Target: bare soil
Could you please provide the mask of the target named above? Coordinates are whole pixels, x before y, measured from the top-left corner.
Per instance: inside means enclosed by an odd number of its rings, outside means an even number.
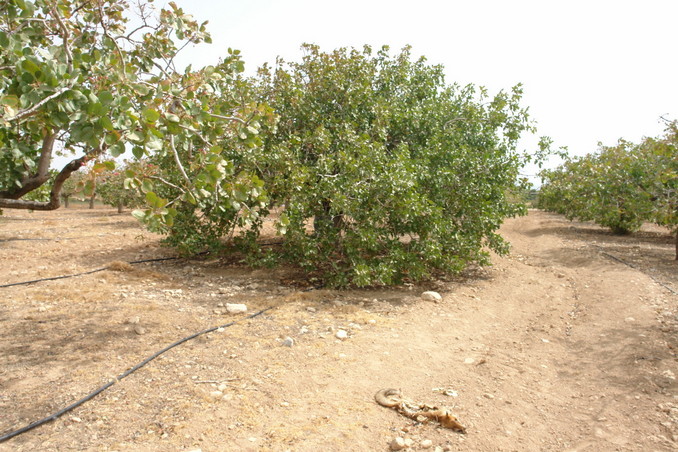
[[[413,440],[411,450],[422,450],[422,440],[431,440],[430,450],[483,451],[669,451],[678,450],[678,295],[678,264],[673,259],[673,241],[665,230],[649,226],[633,236],[618,237],[588,223],[571,223],[556,215],[531,210],[528,216],[508,221],[500,231],[514,245],[510,257],[493,256],[493,267],[472,270],[459,277],[423,285],[363,290],[311,290],[301,275],[290,269],[256,270],[226,264],[221,259],[177,260],[125,266],[73,278],[0,288],[0,434],[7,433],[64,408],[172,342],[204,329],[241,319],[238,323],[180,344],[83,405],[55,420],[0,444],[0,450],[17,451],[320,451],[385,451],[396,436]],[[172,256],[172,250],[159,246],[159,237],[144,231],[130,216],[107,208],[73,208],[50,212],[6,211],[0,218],[0,284],[71,274],[109,266],[111,262]],[[400,388],[408,400],[450,407],[467,430],[465,435],[430,424],[419,424],[375,403],[374,394],[382,388]],[[249,314],[273,307],[254,319],[226,313],[225,303],[246,303]],[[444,297],[440,304],[419,299],[424,290],[436,290]],[[339,329],[347,332],[347,339],[336,339]]]

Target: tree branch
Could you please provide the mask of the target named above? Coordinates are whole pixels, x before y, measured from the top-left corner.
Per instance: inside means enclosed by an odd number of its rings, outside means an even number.
[[[190,188],[191,181],[186,172],[180,160],[174,141],[174,136],[170,134],[170,147],[172,151],[179,170],[182,176],[187,183]]]
[[[57,91],[49,96],[43,99],[31,107],[20,111],[12,117],[6,119],[6,121],[13,121],[23,119],[23,118],[32,114],[42,106],[46,103],[55,98],[59,96],[70,89],[70,87],[63,87]]]
[[[21,186],[13,190],[0,191],[0,198],[7,198],[16,200],[44,184],[49,178],[49,169],[54,143],[58,133],[48,133],[44,138],[36,173],[25,178],[21,182]]]
[[[0,198],[0,208],[24,209],[39,210],[45,211],[50,210],[57,210],[60,206],[60,195],[61,189],[65,181],[70,177],[71,173],[80,169],[91,156],[86,155],[68,163],[56,177],[50,195],[50,200],[46,202],[22,200],[18,199],[8,199]]]
[[[242,119],[238,117],[225,116],[211,113],[207,113],[211,116],[217,118],[236,122],[240,123],[244,125],[248,125],[248,123]]]
[[[67,56],[67,59],[69,72],[71,72],[73,68],[72,64],[73,62],[73,57],[70,48],[68,40],[70,38],[70,34],[57,12],[56,8],[52,8],[52,14],[57,22],[63,33],[62,39],[63,43],[64,50]]]

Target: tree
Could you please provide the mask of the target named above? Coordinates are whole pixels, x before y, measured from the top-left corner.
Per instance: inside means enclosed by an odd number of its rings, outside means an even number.
[[[281,118],[275,130],[264,130],[263,164],[259,164],[271,199],[270,204],[284,209],[278,226],[285,236],[281,258],[315,272],[334,285],[394,284],[404,279],[417,280],[442,272],[458,272],[471,263],[487,264],[488,249],[504,253],[508,247],[496,231],[506,217],[524,212],[524,206],[511,203],[506,196],[514,189],[523,158],[515,149],[521,132],[532,130],[526,110],[520,107],[521,87],[489,97],[482,87],[446,85],[442,67],[429,65],[424,58],[412,61],[409,47],[393,57],[385,47],[374,55],[370,47],[322,52],[317,46],[305,45],[303,61],[296,63],[279,62],[274,69],[262,68],[258,88]],[[309,224],[314,224],[314,233],[308,233]]]
[[[658,138],[644,138],[639,145],[620,139],[616,146],[601,146],[598,153],[570,160],[558,168],[542,172],[543,183],[539,197],[539,207],[566,215],[570,219],[590,220],[609,228],[616,234],[629,234],[639,229],[644,222],[651,221],[668,228],[676,235],[676,255],[678,259],[678,144],[675,121],[667,124],[666,135]]]
[[[229,164],[220,154],[224,142],[237,148],[257,131],[253,125],[261,108],[257,105],[245,104],[234,81],[244,64],[235,50],[217,66],[179,72],[174,65],[174,57],[187,45],[211,41],[204,24],[200,24],[170,1],[168,10],[161,10],[157,21],[148,3],[139,2],[138,27],[127,29],[129,4],[124,0],[94,0],[77,3],[66,0],[5,0],[0,5],[0,146],[0,208],[56,209],[60,206],[59,192],[71,174],[89,161],[119,156],[129,147],[137,158],[150,155],[172,156],[171,163],[182,176],[174,185],[185,199],[198,204],[212,186],[198,187],[196,179],[227,178],[226,172],[215,175]],[[160,225],[172,222],[174,210],[166,207],[168,201],[155,195],[154,181],[148,180],[142,187],[148,194],[148,207],[143,215],[146,220]],[[49,182],[49,166],[56,151],[73,157],[52,181],[49,202],[26,200],[25,195]]]
[[[667,122],[664,136],[656,138],[645,138],[638,148],[638,160],[643,165],[646,176],[640,187],[652,202],[650,213],[651,221],[668,228],[675,235],[676,257],[678,261],[678,121]]]
[[[96,192],[100,196],[103,203],[112,206],[117,207],[118,213],[122,213],[124,208],[137,208],[145,206],[145,197],[141,195],[139,191],[129,187],[129,183],[125,184],[129,174],[137,178],[140,174],[144,179],[154,177],[157,172],[157,168],[153,165],[143,162],[127,162],[123,167],[116,170],[104,172],[100,177],[96,187]]]

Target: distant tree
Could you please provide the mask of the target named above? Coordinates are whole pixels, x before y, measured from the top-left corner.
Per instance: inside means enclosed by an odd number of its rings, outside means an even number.
[[[676,258],[678,258],[678,146],[676,121],[667,124],[666,134],[658,138],[644,138],[639,145],[621,140],[614,146],[601,146],[598,153],[568,161],[558,168],[542,172],[543,183],[539,195],[538,207],[566,215],[570,219],[589,220],[610,228],[614,233],[627,234],[638,230],[644,222],[651,221],[668,228],[676,235]]]
[[[96,191],[103,203],[112,206],[117,207],[118,213],[122,213],[124,208],[138,208],[145,206],[145,198],[140,191],[132,188],[124,182],[129,179],[127,175],[136,176],[141,174],[148,178],[153,177],[156,172],[156,167],[145,162],[127,162],[123,167],[115,170],[102,173],[97,184]]]

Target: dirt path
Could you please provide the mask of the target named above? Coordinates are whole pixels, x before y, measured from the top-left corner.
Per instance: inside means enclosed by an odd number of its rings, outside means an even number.
[[[303,291],[293,288],[299,276],[289,271],[250,270],[225,266],[217,260],[164,262],[136,266],[132,272],[105,271],[82,277],[0,289],[0,433],[7,432],[62,408],[169,343],[200,330],[239,318],[225,313],[224,303],[246,303],[250,313],[273,305],[272,311],[177,347],[64,417],[1,444],[0,450],[241,451],[388,450],[390,441],[397,436],[413,440],[412,450],[423,450],[421,440],[431,440],[430,450],[491,451],[674,451],[678,446],[678,397],[676,349],[678,345],[678,266],[672,260],[672,241],[665,232],[652,228],[630,237],[616,238],[589,224],[570,223],[557,216],[533,211],[526,217],[509,221],[501,231],[514,245],[510,257],[494,259],[494,267],[430,285],[383,290]],[[114,215],[112,210],[68,210],[51,213],[7,212],[0,220],[0,284],[82,271],[107,265],[111,261],[158,257],[172,253],[157,246],[157,237],[142,232],[130,217]],[[419,425],[373,402],[374,392],[385,387],[400,388],[408,399],[451,407],[468,432],[464,435],[430,425]],[[418,296],[423,290],[438,290],[443,296],[442,303],[422,302]],[[348,332],[348,339],[336,339],[339,329]]]

